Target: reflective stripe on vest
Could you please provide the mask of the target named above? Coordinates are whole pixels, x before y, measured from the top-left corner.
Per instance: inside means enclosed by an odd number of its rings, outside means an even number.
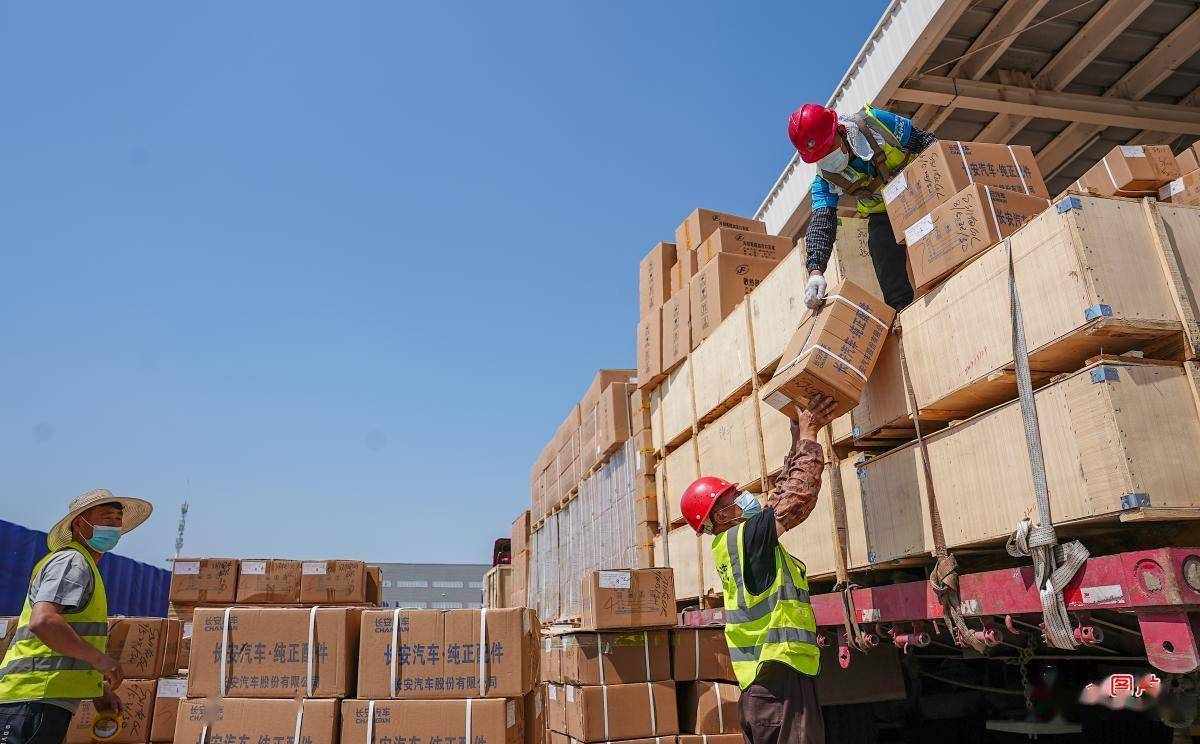
[[[87,663],[58,653],[42,642],[30,629],[32,606],[27,595],[14,637],[0,664],[0,701],[49,699],[88,699],[100,696],[103,691],[102,676]],[[108,620],[106,595],[102,579],[93,558],[81,544],[73,542],[42,558],[33,569],[30,582],[58,551],[75,550],[84,556],[93,575],[93,592],[88,604],[75,613],[62,613],[61,617],[71,626],[84,642],[103,652],[107,649]]]
[[[775,548],[776,569],[774,581],[766,591],[757,595],[749,594],[744,582],[743,559],[743,526],[739,525],[715,539],[712,546],[716,567],[721,576],[725,599],[726,636],[736,677],[744,690],[757,676],[761,664],[770,661],[785,663],[804,674],[815,675],[819,670],[819,650],[816,645],[816,625],[810,602],[803,564],[792,557],[780,545]]]

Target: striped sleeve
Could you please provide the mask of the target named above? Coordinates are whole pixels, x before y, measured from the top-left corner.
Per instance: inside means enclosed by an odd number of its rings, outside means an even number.
[[[823,272],[826,268],[832,251],[836,234],[837,220],[835,206],[813,207],[812,215],[807,228],[805,242],[807,253],[806,266],[809,271],[818,270]]]

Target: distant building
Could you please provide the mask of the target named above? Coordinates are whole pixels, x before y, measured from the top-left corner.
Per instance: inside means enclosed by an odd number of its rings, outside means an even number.
[[[411,563],[379,563],[382,574],[382,590],[381,603],[383,607],[394,608],[400,607],[438,609],[482,608],[483,577],[492,566],[485,564],[433,564]]]

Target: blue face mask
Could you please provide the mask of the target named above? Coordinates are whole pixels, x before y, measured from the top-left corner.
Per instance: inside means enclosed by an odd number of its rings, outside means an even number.
[[[752,494],[747,492],[742,492],[737,498],[734,503],[741,508],[741,518],[748,519],[758,514],[762,511],[762,506],[756,497]]]
[[[122,533],[120,528],[107,526],[88,525],[92,527],[93,533],[92,537],[86,540],[86,544],[93,550],[100,553],[105,553],[111,551],[117,545]]]

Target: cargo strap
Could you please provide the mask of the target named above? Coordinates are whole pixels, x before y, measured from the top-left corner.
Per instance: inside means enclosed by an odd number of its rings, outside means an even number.
[[[308,629],[308,640],[306,688],[306,693],[308,697],[312,697],[314,693],[314,667],[316,654],[315,637],[315,632],[317,612],[319,605],[314,605],[310,610]],[[299,742],[298,735],[296,741]]]
[[[1030,556],[1033,560],[1035,579],[1042,604],[1045,640],[1054,648],[1071,649],[1078,647],[1062,594],[1063,589],[1088,559],[1088,551],[1078,540],[1059,545],[1053,526],[1042,444],[1033,394],[1027,345],[1017,290],[1011,240],[1005,238],[1004,243],[1007,257],[1012,341],[1020,408],[1034,487],[1039,523],[1036,527],[1027,516],[1021,519],[1006,546],[1007,552],[1014,557]]]
[[[371,699],[368,703],[368,718],[366,730],[366,744],[374,744],[375,704],[376,706],[376,701]]]
[[[856,586],[850,583],[848,574],[846,537],[847,531],[844,490],[838,461],[833,448],[832,426],[828,424],[823,428],[826,451],[826,461],[830,469],[829,479],[831,496],[832,531],[835,550],[836,591],[840,593],[846,639],[849,646],[862,653],[866,653],[869,649],[863,641],[862,632],[858,624],[856,611],[854,607],[852,593]]]
[[[295,724],[293,742],[296,744],[302,743],[301,734],[303,722],[304,704],[305,698],[299,698]],[[311,654],[311,646],[310,648],[310,656]]]
[[[959,578],[956,559],[947,549],[935,491],[928,449],[921,430],[920,411],[913,388],[905,354],[902,330],[898,318],[895,328],[906,398],[922,462],[927,504],[934,547],[933,554],[937,561],[928,581],[939,601],[947,629],[959,645],[966,645],[981,653],[987,646],[967,625],[961,611],[961,600],[959,594]]]

